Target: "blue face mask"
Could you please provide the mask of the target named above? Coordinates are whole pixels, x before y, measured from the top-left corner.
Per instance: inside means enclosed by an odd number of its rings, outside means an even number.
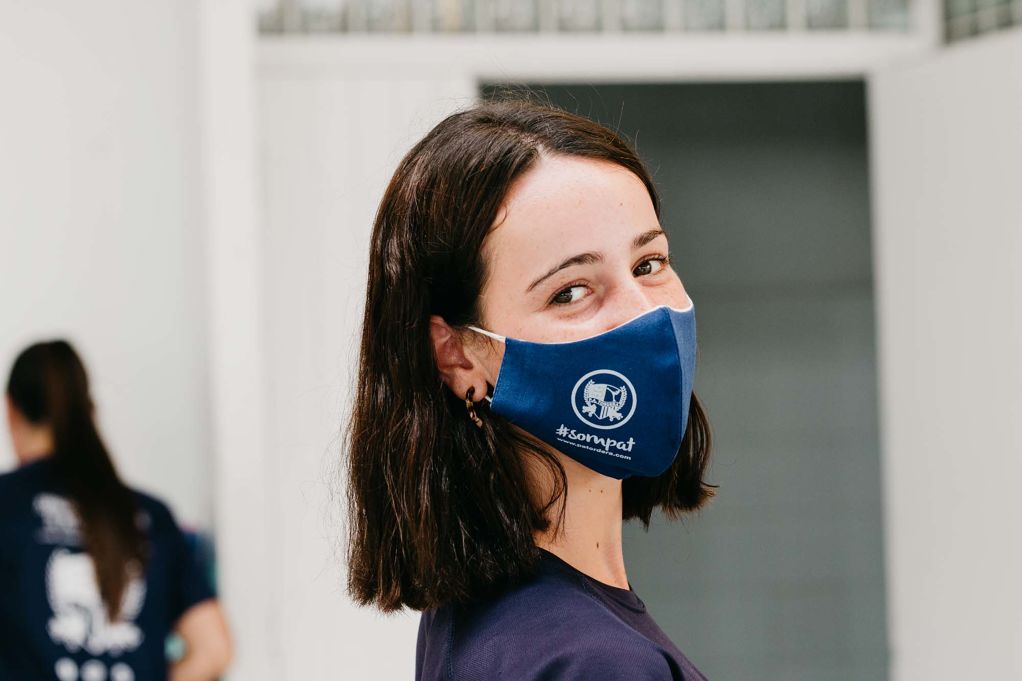
[[[505,343],[504,355],[491,401],[489,409],[598,473],[619,479],[635,476],[656,477],[668,469],[676,457],[686,429],[695,370],[696,338],[694,303],[682,311],[662,304],[611,330],[581,340],[559,343],[543,343],[504,337],[473,326],[467,327]]]

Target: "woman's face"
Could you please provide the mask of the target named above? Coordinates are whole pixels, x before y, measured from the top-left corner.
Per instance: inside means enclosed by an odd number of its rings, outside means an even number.
[[[488,274],[480,296],[481,326],[498,334],[532,341],[555,342],[576,340],[609,330],[662,303],[682,309],[690,304],[681,280],[668,261],[668,242],[658,220],[645,185],[630,170],[610,162],[567,156],[543,156],[536,166],[517,180],[482,247]],[[488,362],[489,382],[494,384],[499,363]]]

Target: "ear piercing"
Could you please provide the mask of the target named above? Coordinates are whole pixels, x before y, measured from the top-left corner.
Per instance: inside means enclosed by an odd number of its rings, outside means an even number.
[[[467,392],[465,399],[466,409],[470,418],[477,427],[481,428],[483,427],[483,423],[481,419],[477,414],[475,410],[474,403],[471,398],[474,394],[474,386],[470,386]]]

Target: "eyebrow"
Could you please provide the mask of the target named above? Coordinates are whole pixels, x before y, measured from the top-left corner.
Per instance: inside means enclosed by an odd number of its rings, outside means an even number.
[[[598,252],[587,252],[569,257],[532,282],[525,291],[530,292],[541,283],[561,270],[576,265],[585,265],[598,263],[604,260],[603,254]],[[667,236],[661,228],[654,228],[640,234],[632,241],[632,250],[642,247],[661,236]]]

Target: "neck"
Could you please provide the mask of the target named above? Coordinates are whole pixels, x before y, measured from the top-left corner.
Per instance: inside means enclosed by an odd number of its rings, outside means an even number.
[[[52,436],[47,429],[39,428],[26,432],[22,437],[16,448],[16,455],[19,462],[24,465],[51,455],[54,446]]]
[[[622,542],[622,481],[601,475],[566,456],[556,453],[565,469],[568,485],[562,529],[557,532],[553,522],[548,530],[534,534],[536,545],[553,553],[580,571],[601,582],[625,589],[629,588],[624,562]],[[547,484],[542,492],[549,498],[552,482],[547,474]],[[551,519],[555,520],[560,501],[551,510]]]

